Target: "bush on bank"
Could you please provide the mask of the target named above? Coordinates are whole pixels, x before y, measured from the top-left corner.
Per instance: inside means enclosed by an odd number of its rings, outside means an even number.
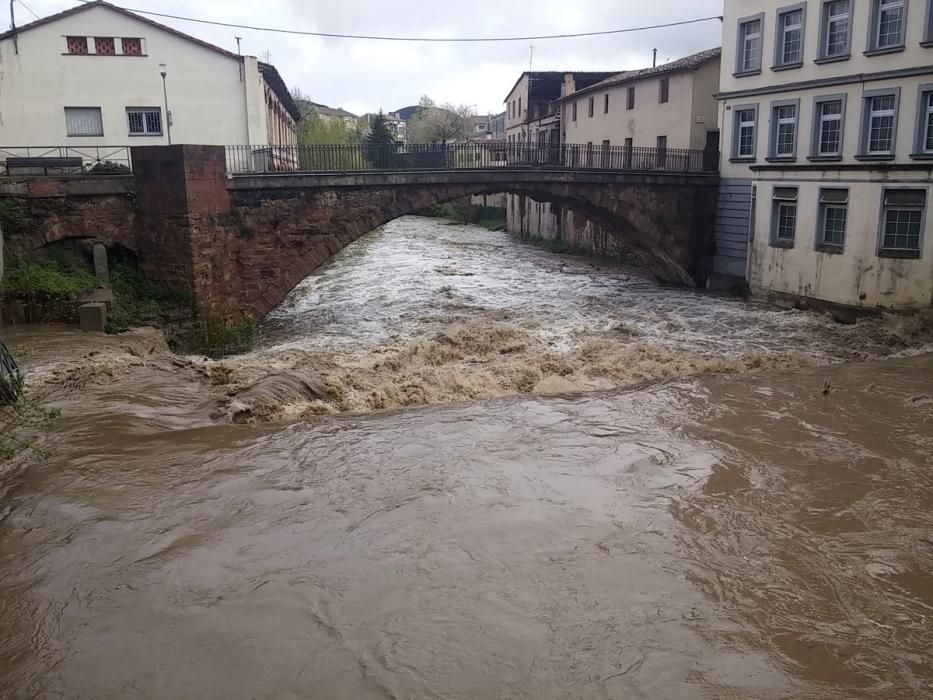
[[[426,210],[422,215],[445,219],[457,223],[478,225],[493,231],[504,231],[506,227],[506,209],[471,204],[468,198],[435,205]]]

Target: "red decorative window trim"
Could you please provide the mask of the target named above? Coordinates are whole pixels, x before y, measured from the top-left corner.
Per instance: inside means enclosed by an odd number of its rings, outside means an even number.
[[[139,38],[122,38],[122,49],[123,55],[130,56],[143,56],[142,47],[142,40]]]
[[[112,56],[116,55],[114,38],[110,37],[95,37],[95,52],[97,55]]]
[[[69,54],[80,55],[88,55],[88,44],[87,37],[80,36],[66,36],[67,46],[67,51]]]

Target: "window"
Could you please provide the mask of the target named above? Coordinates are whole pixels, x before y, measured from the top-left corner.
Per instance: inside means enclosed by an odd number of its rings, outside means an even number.
[[[739,21],[738,50],[736,74],[740,75],[758,72],[761,68],[762,42],[762,30],[764,19],[763,13],[757,16],[743,19]]]
[[[145,135],[151,135],[158,136],[162,135],[162,129],[161,108],[127,108],[127,112],[129,131],[130,136]]]
[[[756,137],[757,106],[749,106],[745,107],[736,107],[734,113],[733,152],[733,159],[746,159],[753,160],[756,156]]]
[[[871,0],[870,31],[867,52],[898,50],[903,48],[906,22],[906,0]]]
[[[88,42],[87,37],[69,36],[66,37],[67,51],[68,54],[79,55],[88,55]]]
[[[102,116],[100,107],[64,107],[67,135],[71,137],[90,136],[103,136]]]
[[[771,245],[777,247],[792,247],[795,239],[797,216],[797,203],[798,193],[797,188],[783,187],[775,187],[773,193],[773,202],[771,240]]]
[[[774,64],[775,68],[788,68],[802,65],[804,34],[805,12],[806,4],[786,8],[778,11],[777,20],[777,35],[775,43],[775,55]]]
[[[817,249],[826,252],[841,252],[844,246],[847,224],[848,189],[821,189],[819,203],[817,245]]]
[[[920,86],[918,102],[917,131],[914,156],[933,156],[933,84]]]
[[[771,145],[770,152],[770,158],[794,158],[796,154],[798,101],[782,103],[772,103]]]
[[[594,117],[595,109],[594,105],[595,105],[595,97],[590,97],[588,101],[588,114],[589,118]]]
[[[817,62],[837,60],[848,58],[850,53],[850,0],[824,0],[822,7],[820,46]]]
[[[520,96],[518,99],[517,114],[516,116],[520,119],[522,118],[522,99]]]
[[[813,145],[811,151],[811,158],[822,159],[840,158],[842,154],[845,105],[845,95],[834,95],[836,96],[819,97],[814,100],[814,124]]]
[[[115,42],[112,37],[94,37],[95,47],[95,54],[99,55],[112,56],[116,55]]]
[[[865,91],[865,104],[863,117],[860,158],[890,158],[894,156],[899,94],[899,88],[885,91]]]
[[[635,88],[636,87],[632,86],[627,89],[627,96],[626,109],[631,110],[635,108]]]
[[[609,112],[609,106],[610,100],[609,95],[607,92],[604,96],[604,114],[608,114]]]
[[[575,100],[572,104],[572,121],[577,121],[577,111],[578,104]]]
[[[926,190],[884,190],[881,222],[881,246],[879,254],[883,256],[900,257],[919,257],[925,209]]]
[[[659,103],[667,103],[669,100],[669,78],[663,78],[660,82],[659,99]]]
[[[123,55],[130,56],[143,56],[142,39],[138,38],[122,38],[121,42]]]

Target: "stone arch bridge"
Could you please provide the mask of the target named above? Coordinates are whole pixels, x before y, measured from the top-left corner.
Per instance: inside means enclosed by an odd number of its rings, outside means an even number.
[[[301,280],[358,237],[389,221],[445,201],[471,195],[505,192],[524,195],[572,210],[625,238],[625,246],[640,253],[658,279],[668,283],[703,286],[709,273],[713,250],[713,227],[718,176],[594,170],[538,169],[498,167],[479,170],[289,174],[229,176],[222,147],[182,146],[133,148],[134,176],[52,185],[47,181],[30,183],[16,191],[27,201],[58,198],[45,217],[37,216],[33,228],[14,238],[14,250],[30,250],[64,238],[89,238],[122,245],[134,252],[148,277],[192,293],[199,313],[229,318],[262,317],[280,303]]]

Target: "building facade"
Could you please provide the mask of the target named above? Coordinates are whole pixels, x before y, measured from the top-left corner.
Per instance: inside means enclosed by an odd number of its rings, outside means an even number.
[[[568,91],[581,89],[614,75],[617,71],[602,72],[538,71],[522,73],[506,98],[505,135],[507,142],[511,144],[551,142],[557,144],[560,140],[560,119],[558,100]]]
[[[711,134],[718,138],[718,103],[715,96],[719,89],[720,49],[715,48],[661,66],[621,73],[582,89],[566,90],[560,100],[562,141],[566,143],[643,148],[704,149]]]
[[[337,121],[341,121],[346,129],[353,129],[357,127],[360,117],[349,112],[341,108],[335,108],[319,103],[311,102],[310,105],[314,112],[325,122],[329,123]]]
[[[227,51],[100,0],[94,1],[0,34],[0,115],[0,147],[48,146],[82,148],[97,146],[157,145],[171,142],[216,145],[291,145],[296,143],[296,121],[301,117],[282,78],[272,65]]]
[[[783,6],[769,0],[725,0],[720,106],[723,139],[721,168],[723,183],[716,237],[733,235],[736,246],[747,240],[748,254],[744,272],[753,291],[777,299],[827,302],[855,307],[911,308],[928,307],[933,299],[933,245],[928,216],[933,176],[933,0],[807,0]]]
[[[510,143],[536,143],[535,154],[554,159],[555,164],[571,164],[566,159],[582,158],[578,165],[600,166],[588,152],[588,147],[613,146],[632,148],[660,149],[668,159],[679,156],[673,149],[717,149],[719,137],[717,92],[720,72],[720,48],[715,48],[660,66],[627,72],[595,73],[524,74],[510,95],[507,103],[513,115],[527,104],[530,111],[509,122]],[[569,210],[524,196],[508,195],[506,199],[507,231],[524,238],[557,239],[581,249],[638,263],[637,257],[625,248],[624,239]],[[559,144],[580,146],[561,155]]]

